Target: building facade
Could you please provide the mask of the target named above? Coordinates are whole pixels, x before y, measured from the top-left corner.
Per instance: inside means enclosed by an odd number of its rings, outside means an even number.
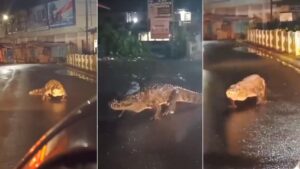
[[[8,43],[19,44],[32,42],[51,43],[59,43],[72,44],[73,48],[73,52],[80,53],[90,53],[94,51],[94,45],[97,38],[97,28],[98,24],[97,13],[97,0],[53,0],[46,3],[40,4],[31,8],[18,11],[8,14],[9,17],[7,21],[3,21],[0,26],[1,30],[0,37],[1,42]]]
[[[294,3],[289,3],[288,1],[276,0],[253,0],[249,1],[235,0],[205,0],[204,29],[204,33],[205,39],[235,39],[241,37],[241,35],[245,35],[248,28],[255,27],[258,23],[262,28],[264,25],[268,25],[274,28],[279,27],[285,27],[293,24],[288,24],[288,22],[299,21],[300,19],[300,6]],[[270,24],[268,23],[273,22]]]

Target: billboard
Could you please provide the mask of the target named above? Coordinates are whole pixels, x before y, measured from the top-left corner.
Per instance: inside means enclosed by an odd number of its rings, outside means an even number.
[[[151,20],[151,38],[154,39],[166,39],[170,38],[170,20],[168,19],[155,19]]]
[[[48,3],[47,7],[48,9],[48,15],[49,25],[51,28],[68,26],[76,24],[75,23],[75,5],[74,0],[56,0]]]
[[[291,12],[287,12],[289,13],[280,13],[280,19],[279,17],[280,22],[289,22],[293,21],[293,13]]]
[[[150,24],[151,38],[156,39],[168,39],[170,34],[170,22],[172,18],[173,12],[173,1],[171,0],[148,0],[148,16],[150,20]]]
[[[172,5],[172,1],[170,0],[149,0],[148,3],[148,15],[150,19],[153,18],[171,18],[172,16],[172,12],[173,8]]]
[[[29,16],[28,27],[27,25],[28,30],[42,30],[50,28],[48,26],[47,8],[47,6],[45,5],[39,5],[34,7],[29,10]]]

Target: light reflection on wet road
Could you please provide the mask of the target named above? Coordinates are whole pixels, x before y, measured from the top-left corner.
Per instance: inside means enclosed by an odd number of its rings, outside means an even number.
[[[300,158],[300,94],[300,75],[294,70],[284,66],[273,60],[264,58],[247,52],[242,50],[235,50],[236,44],[228,43],[213,43],[205,45],[204,62],[204,137],[204,160],[205,169],[269,169],[285,169],[294,168]],[[225,95],[225,90],[232,84],[253,73],[259,74],[266,79],[268,103],[264,105],[256,106],[255,99],[250,99],[243,103],[238,104],[239,108],[235,110],[228,109],[229,102]]]
[[[91,97],[96,93],[96,83],[87,82],[78,78],[56,73],[57,70],[66,71],[65,67],[58,65],[38,65],[28,64],[26,65],[2,65],[0,68],[0,145],[0,168],[6,169],[13,168],[35,142],[51,127],[63,118],[69,112]],[[69,96],[66,104],[54,103],[42,103],[41,98],[29,96],[28,93],[31,89],[43,87],[49,79],[56,79],[62,82],[65,86]]]

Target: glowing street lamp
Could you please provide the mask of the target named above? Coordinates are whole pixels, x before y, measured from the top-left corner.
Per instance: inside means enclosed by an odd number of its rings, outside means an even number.
[[[2,17],[3,21],[7,21],[9,18],[10,17],[6,14],[2,14],[4,15]]]
[[[137,17],[134,17],[133,19],[133,23],[138,23],[138,21],[139,21]]]
[[[179,12],[180,17],[180,21],[186,22],[190,22],[191,20],[191,12],[184,9],[179,9],[178,14]]]

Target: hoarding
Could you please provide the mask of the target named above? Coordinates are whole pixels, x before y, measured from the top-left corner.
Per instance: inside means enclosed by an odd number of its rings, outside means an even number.
[[[171,18],[172,16],[172,9],[173,9],[172,5],[172,1],[170,0],[149,0],[148,3],[148,15],[150,19],[153,18]]]
[[[293,13],[289,12],[287,13],[280,13],[280,19],[279,17],[280,21],[281,22],[289,22],[293,21]]]
[[[171,0],[148,0],[148,16],[150,20],[150,25],[151,37],[154,39],[168,39],[170,36],[170,22],[172,18],[173,14],[173,1]]]
[[[32,30],[42,30],[50,28],[48,26],[47,8],[47,6],[45,5],[39,5],[34,7],[29,10],[29,19],[28,26],[27,26],[29,31]]]
[[[68,26],[76,24],[75,23],[75,5],[74,0],[56,0],[48,3],[47,8],[48,6],[48,15],[49,25],[51,28]]]
[[[151,20],[151,38],[156,39],[166,39],[170,38],[170,20],[168,19],[155,19]]]

